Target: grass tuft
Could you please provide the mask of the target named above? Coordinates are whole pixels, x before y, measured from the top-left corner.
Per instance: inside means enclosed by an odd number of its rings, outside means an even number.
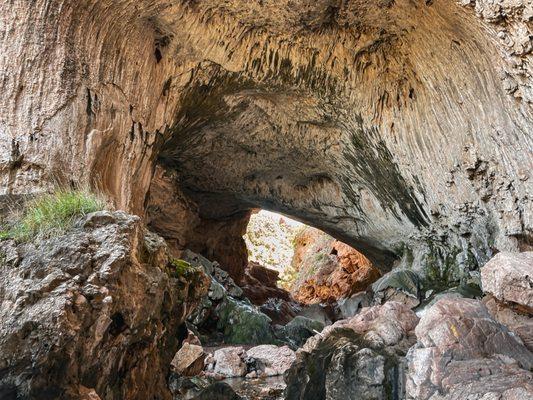
[[[28,241],[34,239],[44,239],[63,234],[72,227],[76,220],[92,212],[102,210],[106,208],[106,202],[100,197],[92,193],[82,190],[69,190],[61,189],[53,193],[40,195],[26,204],[19,217],[14,219],[4,230],[0,231],[0,239],[10,238],[19,241]]]

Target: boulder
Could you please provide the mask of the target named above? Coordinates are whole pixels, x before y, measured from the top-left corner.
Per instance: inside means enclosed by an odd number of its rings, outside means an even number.
[[[346,321],[339,321],[308,340],[303,347],[296,352],[296,360],[285,375],[287,385],[285,400],[297,400],[378,399],[401,398],[403,394],[402,378],[404,359],[407,350],[414,342],[413,330],[418,320],[410,308],[400,303],[387,304],[363,309],[359,315]]]
[[[253,358],[259,364],[259,368],[261,372],[261,375],[270,376],[283,375],[295,360],[295,352],[286,346],[280,347],[273,345],[260,345],[247,350],[248,357]]]
[[[325,325],[323,323],[301,316],[297,316],[290,322],[284,326],[277,327],[276,332],[276,337],[285,342],[291,345],[292,348],[299,348],[311,337],[322,331]]]
[[[495,256],[481,268],[481,278],[483,291],[490,294],[501,301],[516,303],[533,310],[533,252],[516,253],[502,252]]]
[[[172,368],[175,372],[185,376],[194,376],[200,374],[204,367],[204,361],[206,357],[206,354],[201,346],[185,342],[174,357],[171,363]]]
[[[448,364],[446,377],[442,382],[442,393],[436,392],[429,398],[433,400],[485,400],[490,399],[513,400],[527,400],[533,398],[533,378],[532,374],[511,364],[507,360],[489,359],[474,359],[476,360],[453,361]],[[423,397],[415,397],[416,400],[425,398]]]
[[[270,318],[271,318],[273,324],[285,325],[293,319],[301,309],[300,305],[292,301],[287,301],[277,298],[270,298],[259,307],[259,310]]]
[[[274,332],[271,326],[271,319],[267,316],[259,311],[253,306],[244,302],[236,300],[230,297],[227,297],[216,307],[215,312],[218,319],[217,325],[217,329],[223,333],[224,337],[224,342],[228,344],[266,344],[275,342]]]
[[[222,375],[226,377],[244,377],[247,373],[247,367],[244,361],[246,354],[242,347],[227,347],[216,350],[213,355],[214,363],[214,373]]]
[[[361,312],[354,317],[349,319],[337,321],[332,327],[343,327],[351,329],[360,335],[374,347],[391,346],[410,339],[415,328],[419,320],[415,314],[407,305],[397,302],[389,302],[382,305],[375,306],[362,309]],[[326,330],[332,329],[328,327]]]
[[[260,305],[264,303],[269,299],[274,298],[281,299],[287,301],[291,301],[291,294],[286,290],[281,288],[277,285],[279,278],[279,271],[267,268],[257,263],[250,261],[245,271],[242,286],[245,296],[251,300],[253,304]]]
[[[329,325],[338,318],[335,309],[331,304],[315,303],[316,304],[304,305],[298,313],[298,315],[317,321],[325,325]]]
[[[243,398],[236,393],[227,383],[221,382],[215,382],[210,385],[204,389],[197,395],[190,400],[243,400]]]
[[[532,377],[529,371],[533,366],[533,354],[504,326],[495,321],[481,301],[461,298],[444,298],[439,301],[425,313],[415,330],[418,341],[416,345],[409,350],[408,361],[407,392],[410,399],[424,400],[436,397],[449,399],[480,398],[483,393],[494,393],[495,398],[506,397],[510,389],[523,387],[529,395],[533,395],[530,385]]]
[[[165,380],[178,345],[180,326],[207,290],[207,281],[201,272],[192,269],[187,276],[178,276],[170,270],[168,249],[161,238],[145,231],[139,218],[122,212],[103,211],[90,214],[62,236],[41,241],[16,244],[11,241],[0,241],[0,252],[14,255],[0,265],[0,397],[32,399],[78,399],[81,385],[105,399],[144,399],[155,396],[165,400],[171,397]]]
[[[341,299],[337,301],[337,308],[339,316],[339,319],[345,319],[350,318],[354,316],[359,312],[361,308],[370,306],[371,299],[370,295],[366,292],[360,292],[355,294],[348,298]]]
[[[483,302],[491,315],[495,320],[504,325],[512,332],[516,334],[530,351],[533,351],[533,314],[525,312],[522,308],[513,306],[499,301],[495,298],[489,295],[484,298]]]
[[[423,302],[415,309],[416,313],[419,318],[423,316],[425,312],[433,306],[437,302],[441,299],[446,297],[451,298],[481,298],[483,294],[479,286],[471,284],[462,285],[448,289],[442,292],[434,293],[433,290],[428,291],[426,294],[427,299]]]
[[[372,286],[372,290],[374,293],[374,301],[378,304],[383,304],[389,301],[394,301],[401,302],[413,308],[420,304],[420,277],[413,271],[405,269],[395,269],[386,274],[376,281]]]

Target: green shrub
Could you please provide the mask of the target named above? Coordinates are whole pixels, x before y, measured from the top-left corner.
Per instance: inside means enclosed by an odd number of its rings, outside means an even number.
[[[36,238],[42,239],[60,235],[72,227],[75,221],[81,217],[95,211],[103,210],[106,206],[106,202],[101,198],[87,191],[77,190],[66,190],[62,189],[50,194],[43,194],[38,196],[26,204],[19,217],[8,223],[4,230],[0,232],[0,239],[12,238],[18,241],[27,241]]]

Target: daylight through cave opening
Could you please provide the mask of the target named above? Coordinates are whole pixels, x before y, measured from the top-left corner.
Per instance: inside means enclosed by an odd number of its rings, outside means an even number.
[[[274,284],[290,292],[293,298],[302,304],[325,303],[333,303],[339,300],[348,298],[358,292],[365,291],[380,275],[379,271],[373,267],[370,261],[355,249],[335,239],[324,232],[283,215],[263,210],[253,210],[244,236],[248,252],[248,264],[246,273],[250,286],[274,285]],[[260,303],[269,299],[259,299]]]

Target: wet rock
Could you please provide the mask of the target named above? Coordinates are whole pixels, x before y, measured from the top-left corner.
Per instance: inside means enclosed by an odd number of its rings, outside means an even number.
[[[246,351],[247,355],[258,362],[261,375],[270,376],[282,375],[291,365],[295,359],[295,352],[286,346],[280,347],[273,345],[261,345],[252,348]]]
[[[529,308],[533,311],[533,252],[516,253],[502,252],[493,257],[487,264],[481,268],[481,276],[483,291],[492,295],[501,301],[516,303]]]
[[[241,378],[227,379],[226,381],[239,395],[248,400],[284,400],[283,393],[285,386],[282,377],[278,376],[273,377],[249,378]]]
[[[201,346],[187,343],[184,343],[174,357],[171,363],[172,369],[179,374],[186,376],[194,376],[199,374],[204,369],[204,362],[206,355]]]
[[[533,354],[505,327],[492,318],[483,303],[477,300],[443,298],[425,313],[415,330],[418,341],[416,346],[409,350],[408,361],[407,391],[410,398],[424,400],[440,395],[444,398],[480,398],[484,384],[487,393],[494,392],[496,397],[502,396],[514,386],[519,387],[525,384],[524,388],[528,391],[527,384],[532,378],[529,372],[533,365]]]
[[[222,375],[226,377],[244,377],[247,373],[247,368],[245,362],[243,361],[246,356],[245,350],[241,347],[226,347],[215,351],[213,357],[215,365],[214,366],[214,373]]]
[[[218,318],[217,327],[224,335],[224,342],[230,344],[263,344],[274,343],[275,339],[270,318],[251,305],[226,297],[223,302],[218,305],[216,309],[216,313]]]
[[[249,302],[243,295],[242,289],[237,286],[229,274],[219,268],[217,262],[211,262],[204,257],[189,251],[185,251],[182,256],[185,261],[204,270],[212,278],[208,293],[204,297],[194,313],[190,316],[189,320],[202,335],[204,342],[215,343],[240,344],[259,344],[274,343],[275,339],[270,318]]]
[[[203,390],[209,386],[214,381],[210,378],[205,376],[200,376],[186,377],[173,372],[171,372],[168,381],[168,385],[174,400],[188,400],[197,395]]]
[[[1,265],[0,285],[0,394],[11,393],[13,397],[29,399],[79,399],[82,386],[93,392],[106,400],[129,399],[145,399],[153,395],[167,400],[170,396],[165,380],[172,358],[178,347],[179,328],[200,299],[208,291],[205,276],[198,271],[186,276],[176,276],[170,269],[167,249],[161,238],[145,233],[138,218],[121,212],[98,212],[89,215],[64,236],[35,243],[17,245],[18,262]],[[0,246],[13,245],[2,241]]]
[[[221,382],[215,382],[204,389],[196,396],[190,400],[243,400],[227,383]]]
[[[374,293],[374,300],[379,304],[383,304],[389,301],[395,301],[403,303],[413,308],[420,304],[420,279],[417,273],[413,271],[404,269],[395,269],[382,277],[371,286]]]

